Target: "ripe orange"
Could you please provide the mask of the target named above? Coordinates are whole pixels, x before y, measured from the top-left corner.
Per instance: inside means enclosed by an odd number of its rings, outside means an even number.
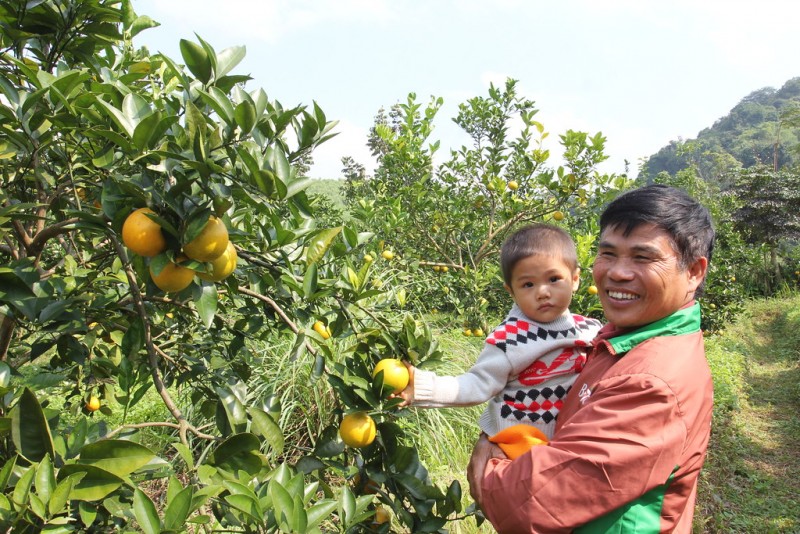
[[[323,322],[318,320],[314,323],[312,328],[324,339],[329,339],[332,335],[330,328],[326,326]]]
[[[228,277],[236,268],[238,257],[234,245],[229,241],[225,251],[217,258],[211,261],[211,271],[204,273],[197,272],[199,277],[207,281],[218,282]]]
[[[145,257],[152,257],[157,255],[166,249],[166,242],[159,225],[147,216],[148,213],[155,215],[153,211],[148,208],[140,208],[131,213],[126,219],[123,225],[122,232],[122,237],[124,245],[135,253]]]
[[[85,406],[88,411],[92,412],[96,411],[100,408],[101,404],[99,399],[96,395],[91,395]]]
[[[379,361],[374,368],[372,375],[373,379],[377,378],[378,373],[383,372],[383,387],[386,389],[390,388],[393,394],[401,393],[407,386],[410,379],[409,373],[407,368],[401,360],[393,358],[386,358]]]
[[[229,240],[228,230],[221,219],[211,216],[201,232],[193,240],[186,244],[183,248],[184,253],[190,258],[198,261],[207,262],[216,259],[226,251]]]
[[[192,270],[175,263],[170,262],[156,275],[150,265],[150,272],[151,277],[156,286],[164,292],[180,292],[191,284],[193,278],[196,273]],[[178,261],[186,260],[186,257],[179,257]]]
[[[553,219],[557,221],[562,221],[565,217],[564,213],[560,211],[555,211],[552,215]]]
[[[392,251],[388,250],[384,250],[381,254],[381,255],[384,259],[389,261],[393,259],[394,258],[394,254]]]
[[[513,191],[518,189],[519,185],[517,181],[513,180],[510,180],[507,185],[509,189]]]
[[[373,520],[373,524],[383,524],[389,521],[390,517],[389,513],[384,506],[380,505],[376,505],[375,510],[375,514]]]
[[[483,337],[484,335],[484,331],[481,329],[483,328],[477,328],[473,330],[473,335],[477,337]]]
[[[596,286],[592,285],[587,288],[587,292],[591,295],[595,295],[598,293],[598,289]]]
[[[371,263],[373,260],[374,259],[372,255],[368,254],[365,254],[363,260],[367,263]]]
[[[463,335],[468,337],[472,336],[472,330],[470,329],[464,329],[463,334]]]
[[[376,426],[374,421],[370,415],[363,411],[359,411],[345,415],[342,420],[339,430],[339,435],[346,445],[356,448],[364,447],[372,443],[376,436]]]

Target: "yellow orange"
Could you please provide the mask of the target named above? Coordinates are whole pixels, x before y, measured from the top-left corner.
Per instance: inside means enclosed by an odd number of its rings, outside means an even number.
[[[326,326],[323,322],[318,320],[314,323],[312,328],[324,339],[328,340],[331,336],[331,332],[330,328]]]
[[[224,253],[229,242],[229,235],[223,221],[217,217],[211,216],[201,232],[193,239],[183,247],[184,253],[190,258],[199,261],[206,262],[214,260]]]
[[[169,262],[156,276],[151,265],[150,270],[151,277],[156,286],[164,292],[180,292],[191,284],[193,278],[196,273],[192,270],[172,262]],[[178,258],[179,262],[186,258]]]
[[[562,221],[565,217],[564,213],[560,211],[555,211],[552,215],[553,219],[557,221]]]
[[[364,447],[372,443],[376,436],[376,426],[374,420],[365,411],[360,411],[345,415],[342,420],[339,430],[339,435],[346,445],[356,448]]]
[[[381,255],[384,259],[389,261],[393,259],[394,258],[394,254],[392,251],[388,250],[384,250],[381,254]]]
[[[234,245],[229,241],[225,251],[218,257],[211,261],[211,271],[204,273],[197,273],[200,278],[209,281],[218,282],[228,277],[236,268],[238,257]]]
[[[410,380],[408,369],[401,360],[393,358],[386,358],[379,361],[374,368],[372,375],[373,379],[377,377],[378,373],[383,372],[383,387],[386,389],[391,389],[394,394],[401,393],[407,386]]]
[[[596,295],[598,293],[598,289],[596,286],[592,285],[588,287],[587,292],[592,295]]]
[[[100,401],[98,397],[93,394],[86,403],[86,409],[91,412],[97,411],[101,405]]]
[[[147,216],[147,214],[156,214],[148,208],[140,208],[131,213],[126,219],[123,225],[122,232],[122,239],[125,246],[135,253],[145,257],[152,257],[157,255],[166,249],[166,242],[159,225]]]

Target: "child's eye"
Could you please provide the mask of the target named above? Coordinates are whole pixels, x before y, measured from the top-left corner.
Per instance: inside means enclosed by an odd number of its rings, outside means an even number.
[[[525,288],[529,288],[533,287],[534,284],[531,282],[525,282],[522,287]]]
[[[550,282],[553,283],[555,283],[561,280],[561,277],[557,276],[553,276],[550,278]]]

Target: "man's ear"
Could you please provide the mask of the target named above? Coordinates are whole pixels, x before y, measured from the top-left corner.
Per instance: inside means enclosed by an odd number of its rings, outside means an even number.
[[[707,273],[708,265],[708,261],[706,257],[700,257],[693,262],[687,269],[687,274],[690,292],[694,292],[701,285]]]

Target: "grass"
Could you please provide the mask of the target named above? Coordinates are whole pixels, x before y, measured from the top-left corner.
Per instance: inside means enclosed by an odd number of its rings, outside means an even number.
[[[709,359],[714,373],[717,396],[709,455],[702,477],[694,533],[800,533],[800,527],[800,453],[797,438],[800,434],[800,341],[800,297],[791,297],[748,303],[736,322],[710,341]]]

